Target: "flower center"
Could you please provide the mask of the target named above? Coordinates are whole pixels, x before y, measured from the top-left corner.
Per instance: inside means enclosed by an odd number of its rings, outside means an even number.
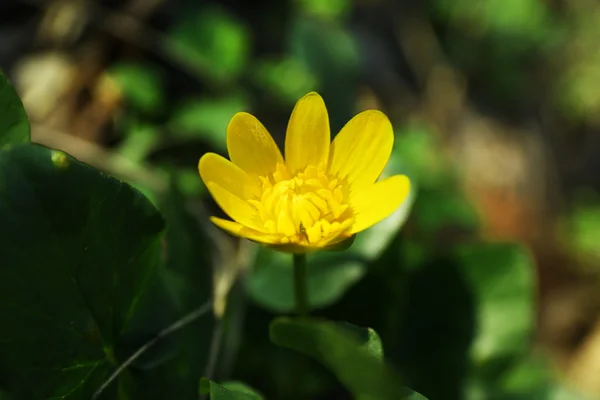
[[[270,177],[261,177],[262,187],[261,199],[249,200],[257,209],[265,229],[269,234],[279,235],[282,243],[290,243],[313,244],[327,240],[342,233],[349,228],[354,220],[352,210],[349,206],[347,186],[337,179],[330,179],[326,174],[315,167],[311,166],[291,177],[284,165],[277,165],[277,171]]]

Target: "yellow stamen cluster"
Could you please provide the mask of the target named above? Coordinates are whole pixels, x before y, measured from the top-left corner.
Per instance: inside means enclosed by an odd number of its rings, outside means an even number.
[[[304,170],[292,176],[284,165],[278,164],[275,173],[268,177],[259,177],[262,184],[262,192],[258,199],[248,200],[258,211],[259,217],[267,233],[279,236],[281,243],[315,244],[337,235],[350,227],[354,220],[352,210],[349,205],[347,185],[337,179],[331,179],[322,171],[314,166],[309,166]]]

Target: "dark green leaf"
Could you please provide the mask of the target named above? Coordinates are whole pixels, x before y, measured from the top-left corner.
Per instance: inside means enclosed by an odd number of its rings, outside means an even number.
[[[167,193],[160,197],[159,206],[167,222],[167,229],[164,244],[164,267],[161,271],[160,277],[167,300],[162,304],[155,304],[153,308],[149,307],[150,316],[157,315],[171,304],[176,312],[171,313],[169,323],[163,323],[163,327],[202,307],[210,300],[212,293],[212,248],[210,240],[199,223],[202,218],[196,218],[187,211],[186,198],[182,196],[177,184],[173,181]],[[202,374],[208,363],[209,354],[214,325],[214,318],[211,306],[203,316],[176,333],[162,340],[138,362],[135,377],[138,384],[137,398],[164,398],[191,399],[197,396],[198,377]],[[144,324],[134,332],[144,333]],[[138,341],[139,347],[144,341]],[[130,347],[135,351],[135,346]]]
[[[207,228],[217,229],[208,223],[206,214],[198,216],[189,211],[187,200],[183,195],[177,182],[172,179],[169,192],[162,198],[159,208],[169,223],[166,235],[166,257],[165,261],[169,287],[184,312],[190,311],[211,299],[212,291],[212,278],[213,258],[215,254],[215,246]],[[203,210],[199,204],[198,212],[202,214]]]
[[[471,230],[477,227],[479,223],[479,218],[473,206],[468,200],[463,193],[456,192],[452,193],[445,190],[425,190],[420,193],[419,202],[416,203],[414,209],[414,222],[417,229],[425,234],[435,234],[440,232],[444,228],[450,227]]]
[[[270,338],[275,344],[301,352],[317,360],[334,373],[341,382],[356,398],[367,399],[393,400],[412,398],[413,392],[402,386],[400,377],[381,360],[381,345],[374,331],[364,330],[363,335],[356,335],[359,328],[340,325],[327,320],[278,318],[270,325]]]
[[[129,330],[150,285],[155,281],[160,252],[160,244],[164,223],[159,213],[143,196],[122,182],[105,175],[61,152],[34,145],[21,145],[0,152],[0,252],[2,259],[0,270],[0,313],[3,317],[3,328],[0,343],[0,374],[18,398],[44,398],[89,399],[118,362],[114,353],[121,334]],[[109,389],[106,398],[113,398]]]
[[[475,378],[471,373],[476,370],[477,379],[491,386],[491,381],[502,375],[527,354],[534,324],[534,270],[529,256],[523,247],[513,244],[491,243],[474,243],[460,246],[450,253],[430,259],[410,273],[405,292],[409,293],[402,322],[401,345],[394,358],[401,365],[403,373],[410,385],[431,398],[463,399],[466,382]]]
[[[358,45],[354,37],[339,24],[332,24],[317,18],[298,17],[290,24],[289,49],[291,56],[306,67],[309,73],[318,79],[313,90],[318,90],[325,100],[327,104],[333,133],[339,131],[342,127],[353,115],[355,111],[355,96],[358,89],[360,70],[360,57]]]
[[[9,144],[21,144],[29,142],[30,138],[30,128],[26,113],[22,103],[17,94],[4,75],[0,72],[0,149]]]
[[[203,377],[200,384],[200,392],[203,394],[210,394],[210,398],[213,400],[262,400],[263,396],[245,384],[237,381],[224,382],[220,384]]]

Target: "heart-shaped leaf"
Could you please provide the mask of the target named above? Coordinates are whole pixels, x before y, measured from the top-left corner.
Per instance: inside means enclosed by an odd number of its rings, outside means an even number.
[[[128,330],[156,277],[160,259],[161,240],[164,223],[159,213],[141,194],[122,182],[105,175],[61,152],[34,145],[19,145],[0,152],[0,290],[0,314],[4,318],[0,344],[0,373],[8,387],[19,398],[89,399],[120,360],[116,351],[121,334]],[[114,398],[116,384],[105,392],[107,398]]]

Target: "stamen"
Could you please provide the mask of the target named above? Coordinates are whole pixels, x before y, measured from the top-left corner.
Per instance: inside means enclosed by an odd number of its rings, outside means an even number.
[[[262,191],[259,197],[249,201],[257,210],[266,232],[280,236],[280,243],[317,244],[321,241],[325,242],[347,231],[352,224],[353,217],[348,200],[348,187],[337,179],[331,179],[320,169],[314,166],[309,166],[303,171],[298,172],[295,176],[291,176],[285,166],[280,164],[273,176],[261,177]]]

